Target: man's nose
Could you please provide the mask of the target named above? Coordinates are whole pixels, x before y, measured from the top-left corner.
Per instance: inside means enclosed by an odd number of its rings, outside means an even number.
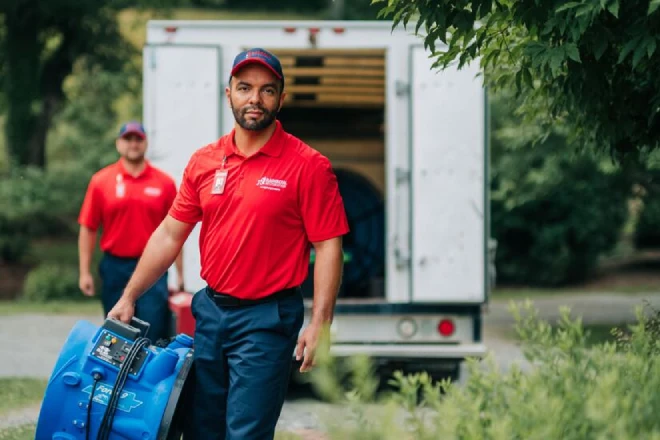
[[[255,104],[260,102],[261,100],[261,95],[259,90],[255,88],[255,89],[252,90],[249,97],[249,103],[251,104]]]

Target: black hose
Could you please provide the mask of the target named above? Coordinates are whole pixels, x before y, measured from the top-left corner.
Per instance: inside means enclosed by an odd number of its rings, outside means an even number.
[[[151,344],[151,340],[141,337],[136,339],[119,370],[111,395],[98,432],[97,440],[108,440],[112,427],[117,406],[124,386],[129,374],[130,369],[136,357],[143,348]]]
[[[91,391],[89,400],[87,408],[86,421],[86,440],[89,440],[90,432],[91,410],[93,399],[96,389],[96,387],[102,376],[96,371],[93,376],[94,378],[93,386]]]

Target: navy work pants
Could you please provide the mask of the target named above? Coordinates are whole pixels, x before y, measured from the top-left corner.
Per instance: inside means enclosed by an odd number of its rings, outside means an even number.
[[[154,344],[160,339],[169,338],[171,315],[168,303],[168,293],[167,272],[137,300],[135,308],[135,317],[149,323],[150,327],[147,336]],[[99,270],[102,283],[101,299],[105,317],[119,299],[137,265],[137,259],[121,258],[105,253],[100,263]]]
[[[218,306],[203,288],[193,296],[192,313],[196,320],[194,347],[195,386],[191,398],[191,411],[184,432],[184,440],[273,440],[276,425],[286,396],[296,342],[304,319],[303,295],[299,294],[258,304],[237,306]]]

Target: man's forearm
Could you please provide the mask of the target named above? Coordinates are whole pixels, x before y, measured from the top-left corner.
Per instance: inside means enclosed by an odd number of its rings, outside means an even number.
[[[80,226],[78,243],[79,263],[79,273],[84,274],[89,273],[90,269],[93,251],[96,239],[96,230],[95,232],[84,226]]]
[[[182,244],[169,235],[162,223],[154,232],[150,238],[133,274],[124,290],[123,297],[129,301],[134,302],[159,279],[172,264],[180,251]]]
[[[182,248],[176,258],[175,262],[175,266],[177,274],[177,279],[178,287],[181,287],[183,284],[183,248]]]
[[[317,324],[322,324],[331,323],[333,319],[334,311],[338,290],[340,285],[343,265],[341,242],[333,244],[329,243],[316,247],[316,255],[314,271],[314,288],[312,314],[311,322]]]

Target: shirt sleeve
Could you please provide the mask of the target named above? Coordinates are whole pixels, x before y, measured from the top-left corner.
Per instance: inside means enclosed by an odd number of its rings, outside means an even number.
[[[179,190],[175,197],[172,205],[169,211],[169,215],[178,220],[187,223],[196,223],[202,220],[202,211],[194,171],[194,166],[195,158],[193,157],[189,162],[184,171]]]
[[[315,159],[306,169],[300,183],[300,201],[301,213],[308,240],[313,243],[341,236],[349,232],[349,228],[342,197],[339,192],[337,179],[327,158],[321,156],[321,159]]]
[[[166,191],[167,191],[166,198],[166,209],[169,211],[173,204],[177,194],[177,190],[176,183],[172,178],[167,186]]]
[[[103,200],[103,196],[96,176],[93,176],[88,185],[86,192],[78,218],[78,223],[94,231],[98,229],[102,222]]]

